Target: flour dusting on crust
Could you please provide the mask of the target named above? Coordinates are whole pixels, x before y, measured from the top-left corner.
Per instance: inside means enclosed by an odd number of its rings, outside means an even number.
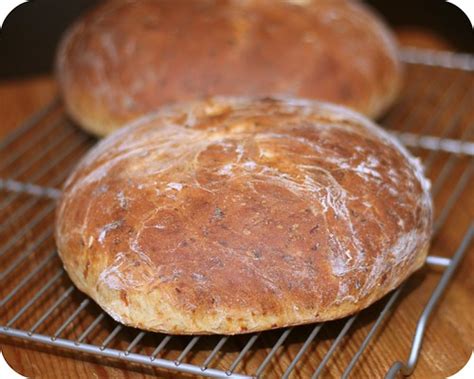
[[[319,320],[332,314],[344,315],[373,301],[396,286],[423,262],[431,231],[432,211],[428,180],[424,176],[420,162],[387,133],[363,117],[344,108],[317,102],[283,98],[269,99],[215,98],[208,101],[170,106],[137,121],[102,141],[84,158],[66,184],[58,215],[58,243],[60,252],[75,239],[87,241],[90,236],[99,243],[88,244],[79,259],[96,261],[98,294],[126,293],[127,313],[134,295],[140,303],[160,299],[164,307],[192,314],[206,307],[217,312],[213,322],[222,323],[222,308],[231,314],[249,309],[268,313],[259,302],[262,296],[275,315],[288,314],[285,325],[310,320]]]

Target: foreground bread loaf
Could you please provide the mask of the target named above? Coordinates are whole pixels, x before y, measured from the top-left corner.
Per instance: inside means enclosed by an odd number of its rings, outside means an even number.
[[[424,263],[429,242],[432,218],[429,183],[423,176],[420,164],[386,133],[361,116],[342,108],[321,103],[298,100],[217,98],[206,101],[172,106],[150,115],[106,138],[88,153],[67,181],[58,208],[55,234],[59,253],[73,282],[119,322],[140,328],[171,333],[196,334],[214,333],[233,334],[340,318],[363,309],[396,287]]]
[[[363,5],[355,1],[343,0],[144,0],[128,1],[118,0],[105,3],[78,21],[69,31],[62,42],[57,56],[57,76],[69,114],[82,126],[97,135],[105,135],[127,122],[164,104],[177,101],[192,100],[213,95],[265,96],[270,95],[282,95],[324,100],[345,105],[372,117],[380,115],[394,100],[400,85],[400,68],[392,36],[383,23]]]

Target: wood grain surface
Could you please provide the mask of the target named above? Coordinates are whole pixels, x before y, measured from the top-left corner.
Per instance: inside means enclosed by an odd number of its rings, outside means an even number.
[[[465,132],[474,122],[474,111],[470,105],[474,100],[474,78],[472,73],[444,69],[409,66],[406,75],[406,87],[399,103],[381,122],[396,129],[440,135],[450,128],[449,138],[459,138],[473,132]],[[464,365],[472,351],[474,338],[473,294],[474,244],[471,244],[462,263],[432,316],[427,328],[422,352],[413,378],[443,378],[454,373]],[[191,377],[150,367],[60,349],[0,336],[0,346],[5,357],[14,369],[29,377],[60,378],[106,378]],[[408,281],[394,310],[370,344],[352,373],[351,378],[382,378],[393,362],[407,357],[417,320],[442,273],[441,269],[425,267]],[[33,181],[38,184],[58,186],[63,176],[94,141],[65,119],[62,107],[58,106],[33,131],[0,155],[0,163],[43,129],[57,123],[53,131],[22,154],[18,165],[11,164],[0,172],[0,177],[16,176],[19,181],[30,181],[45,165],[56,160],[68,148],[68,157]],[[0,248],[43,211],[46,217],[17,241],[0,260],[2,271],[31,246],[43,232],[47,237],[8,279],[0,283],[0,298],[4,297],[21,279],[23,275],[37,267],[38,262],[54,250],[54,240],[47,234],[53,220],[53,212],[44,210],[55,205],[52,200],[19,195],[12,199],[12,192],[0,192],[0,204],[6,200],[11,203],[1,211]],[[50,78],[36,78],[19,82],[0,83],[0,137],[17,127],[22,120],[54,98],[56,91],[54,83]],[[471,177],[433,242],[430,255],[452,256],[474,218],[474,182]],[[338,378],[362,342],[386,299],[362,312],[330,360],[321,377]],[[309,378],[343,326],[343,320],[325,325],[293,372],[292,378]],[[279,377],[297,353],[313,326],[303,326],[293,332],[264,372],[263,377]],[[0,310],[0,325],[12,317],[31,296],[31,292],[45,284],[60,267],[60,261],[55,256],[34,279],[27,288]],[[28,330],[33,324],[72,283],[63,274],[56,284],[15,324],[15,328]],[[473,158],[457,157],[444,182],[436,187],[435,203],[438,216],[462,175],[473,166]],[[237,372],[254,372],[282,332],[263,333],[238,367]],[[39,333],[52,334],[85,298],[75,290],[38,329]],[[91,302],[62,334],[62,338],[75,339],[99,314],[99,308]],[[237,356],[249,337],[243,336],[230,339],[216,358],[212,366],[225,370]],[[414,148],[413,153],[433,163],[428,173],[434,182],[451,155],[443,153],[436,154]],[[186,358],[186,362],[202,362],[212,349],[218,337],[203,338]],[[106,316],[88,337],[86,342],[100,343],[117,325]],[[126,328],[111,342],[111,347],[124,350],[139,331]],[[191,338],[174,339],[160,357],[174,360]],[[134,352],[150,354],[163,337],[155,334],[147,334]],[[34,200],[31,207],[13,222],[9,222],[19,209]],[[20,163],[33,162],[32,166],[22,172]]]

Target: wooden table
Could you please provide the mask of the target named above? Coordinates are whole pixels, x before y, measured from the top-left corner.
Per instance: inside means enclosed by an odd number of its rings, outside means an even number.
[[[474,248],[472,245],[428,324],[421,356],[413,378],[441,378],[453,374],[464,365],[472,351],[474,338],[474,328],[473,305],[474,281],[472,277],[474,266]],[[76,353],[28,343],[9,338],[0,337],[0,344],[3,354],[14,369],[28,377],[69,378],[125,378],[178,377],[153,368],[134,365],[125,362],[109,360],[88,355],[80,355]],[[388,368],[387,363],[406,358],[410,348],[413,333],[417,319],[432,290],[440,278],[441,270],[425,268],[412,278],[403,293],[395,311],[386,324],[384,329],[369,346],[352,377],[357,378],[382,377]],[[43,106],[56,96],[57,90],[52,79],[47,77],[0,83],[0,138],[18,126],[20,122],[35,110]],[[430,254],[443,255],[447,251],[452,252],[461,239],[467,224],[474,219],[474,197],[472,195],[473,182],[469,193],[465,193],[462,204],[457,204],[448,219],[446,226],[435,242],[435,250]],[[370,325],[362,321],[356,323],[348,343],[335,355],[330,368],[326,373],[328,377],[337,377],[340,372],[339,361],[346,361],[360,344],[367,332]],[[322,341],[310,350],[312,359],[318,362],[321,358],[318,348],[330,342]],[[279,356],[279,361],[283,366],[289,363],[289,349],[284,349]],[[302,370],[293,377],[307,377],[311,372]]]

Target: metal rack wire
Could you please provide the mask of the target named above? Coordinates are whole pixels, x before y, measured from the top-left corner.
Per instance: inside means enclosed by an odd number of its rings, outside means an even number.
[[[37,114],[0,143],[0,299],[0,334],[85,353],[108,357],[169,370],[213,377],[241,378],[273,375],[288,378],[296,372],[301,376],[316,378],[329,375],[329,363],[360,321],[367,320],[367,333],[360,337],[354,352],[348,355],[336,375],[346,378],[354,371],[365,351],[382,329],[410,280],[377,304],[358,314],[340,321],[239,336],[210,336],[180,337],[140,331],[117,324],[88,298],[75,289],[62,268],[54,248],[52,225],[55,200],[60,194],[58,188],[78,159],[95,141],[75,127],[65,117],[61,104],[56,101]],[[412,349],[406,364],[398,362],[386,367],[388,378],[393,378],[400,371],[405,375],[411,374],[417,362],[425,329],[430,315],[474,237],[474,222],[467,216],[456,248],[449,251],[438,245],[439,237],[449,229],[449,220],[459,215],[459,204],[469,198],[474,169],[474,113],[472,107],[474,96],[474,56],[449,53],[437,53],[408,49],[402,51],[402,57],[407,63],[407,84],[400,102],[381,122],[423,159],[428,176],[432,178],[432,193],[438,210],[434,228],[433,252],[444,256],[429,255],[427,264],[445,269],[420,316],[414,334]],[[307,356],[316,353],[320,359],[317,367],[307,367]],[[284,349],[292,352],[283,364],[281,354]],[[316,350],[318,338],[322,346]]]

